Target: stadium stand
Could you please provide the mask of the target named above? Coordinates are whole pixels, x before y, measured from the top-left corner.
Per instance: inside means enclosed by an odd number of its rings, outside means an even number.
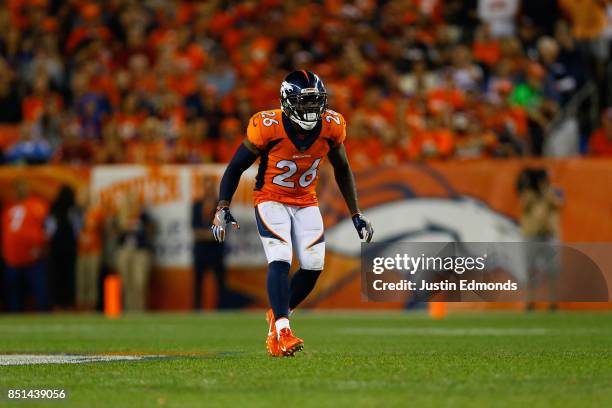
[[[278,106],[278,83],[288,70],[305,67],[318,72],[329,86],[330,107],[348,116],[351,159],[364,165],[412,160],[437,160],[528,155],[574,154],[587,151],[588,140],[609,100],[610,2],[599,0],[565,1],[475,0],[327,1],[311,2],[268,0],[257,2],[217,1],[110,1],[8,0],[0,11],[0,145],[6,163],[192,163],[225,162],[236,148],[252,112]],[[552,143],[570,145],[546,148]]]

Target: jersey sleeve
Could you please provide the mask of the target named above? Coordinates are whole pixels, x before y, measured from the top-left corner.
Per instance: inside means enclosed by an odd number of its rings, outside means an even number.
[[[332,111],[328,111],[325,117],[325,120],[329,126],[331,138],[334,146],[338,146],[344,143],[346,139],[347,135],[346,128],[346,122],[344,118],[341,114]]]
[[[254,114],[249,121],[249,124],[247,128],[247,139],[256,147],[262,151],[266,145],[265,136],[263,132],[263,127],[261,123],[261,116],[258,114]]]
[[[338,115],[340,118],[341,123],[339,132],[338,133],[338,139],[337,137],[338,144],[342,144],[346,141],[347,133],[346,129],[347,125],[343,115],[339,114]]]

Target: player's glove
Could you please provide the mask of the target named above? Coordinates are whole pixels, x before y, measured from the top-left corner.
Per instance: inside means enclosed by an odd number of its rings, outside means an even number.
[[[352,220],[360,238],[366,242],[370,242],[372,238],[374,231],[370,221],[362,213],[357,213],[352,216]]]
[[[227,226],[228,224],[231,225],[232,229],[237,230],[240,228],[238,223],[235,219],[230,212],[229,207],[226,206],[222,207],[218,207],[213,220],[213,225],[211,226],[211,230],[216,241],[220,243],[224,241],[226,236]]]

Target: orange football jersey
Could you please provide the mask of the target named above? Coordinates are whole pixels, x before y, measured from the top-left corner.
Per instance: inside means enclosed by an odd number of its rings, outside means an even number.
[[[3,234],[2,239],[2,244],[3,254],[5,261],[9,266],[16,267],[24,266],[30,264],[38,259],[42,254],[44,246],[47,240],[44,225],[48,212],[48,207],[45,201],[32,197],[15,203],[5,208],[2,219]]]
[[[254,194],[254,205],[267,201],[274,201],[293,206],[302,207],[317,205],[316,187],[321,164],[332,147],[342,144],[346,137],[346,124],[343,116],[329,109],[323,114],[322,119],[308,135],[300,135],[295,131],[289,118],[282,114],[280,109],[258,112],[251,118],[247,131],[247,139],[261,151],[259,167]]]

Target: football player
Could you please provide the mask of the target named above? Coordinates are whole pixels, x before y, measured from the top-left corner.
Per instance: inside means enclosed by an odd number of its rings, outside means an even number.
[[[269,266],[267,277],[267,289],[271,307],[266,316],[269,328],[266,344],[268,352],[273,356],[291,356],[303,348],[303,341],[292,334],[289,323],[289,315],[311,292],[323,268],[325,247],[323,224],[315,190],[322,161],[327,157],[334,168],[335,178],[350,212],[359,237],[368,243],[372,239],[373,229],[370,222],[359,210],[354,178],[345,153],[346,124],[343,116],[327,108],[327,92],[321,79],[311,71],[301,70],[290,73],[281,84],[280,95],[281,108],[257,113],[250,119],[246,137],[228,165],[221,181],[218,207],[211,228],[216,240],[224,241],[229,226],[235,230],[240,228],[229,207],[242,173],[260,158],[254,194],[255,217]],[[289,272],[294,250],[297,255],[300,268],[289,281]]]

